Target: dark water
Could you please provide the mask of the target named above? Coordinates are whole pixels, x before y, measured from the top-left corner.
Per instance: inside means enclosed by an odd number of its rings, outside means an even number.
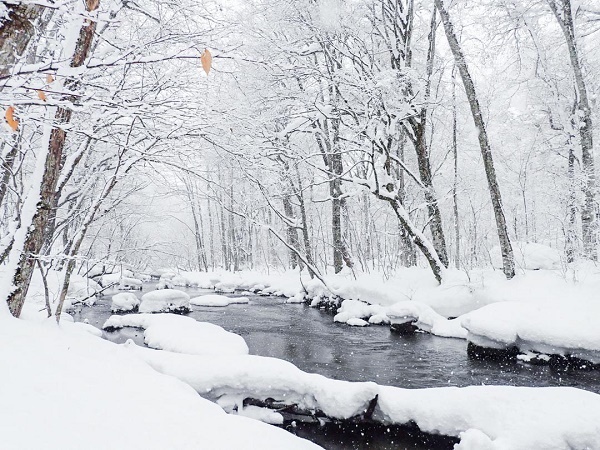
[[[318,373],[331,378],[355,381],[374,381],[380,384],[409,388],[495,384],[522,386],[571,386],[600,393],[600,377],[597,371],[577,371],[557,372],[546,366],[532,365],[520,362],[508,363],[473,361],[467,357],[466,340],[442,338],[423,333],[408,337],[394,334],[386,326],[353,327],[334,323],[331,315],[303,305],[285,304],[282,298],[250,296],[251,304],[235,304],[220,308],[194,306],[190,317],[215,324],[244,337],[252,354],[280,358],[291,362],[303,370]],[[297,431],[300,435],[314,440],[329,449],[394,448],[418,449],[445,448],[441,446],[404,441],[396,435],[382,443],[359,433],[353,437],[348,433],[331,432],[329,438],[325,436],[313,439],[309,428]],[[74,315],[76,321],[86,319],[99,328],[110,315],[110,297],[106,296],[100,299],[94,307],[85,307]],[[108,339],[121,342],[131,338],[143,344],[143,331],[126,328],[119,332],[105,334]],[[192,297],[213,292],[203,290],[183,289]],[[347,442],[340,442],[345,435]]]

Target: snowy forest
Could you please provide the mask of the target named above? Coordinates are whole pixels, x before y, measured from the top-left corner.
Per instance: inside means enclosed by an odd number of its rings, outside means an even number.
[[[600,0],[0,0],[0,361],[0,447],[8,449],[240,449],[455,449],[459,450],[600,449],[600,191],[595,166],[599,139],[600,49]]]

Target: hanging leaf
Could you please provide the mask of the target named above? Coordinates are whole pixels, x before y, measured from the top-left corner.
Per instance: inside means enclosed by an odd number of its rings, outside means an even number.
[[[39,99],[43,101],[46,101],[47,99],[46,94],[41,90],[37,90],[37,94]]]
[[[212,57],[211,52],[207,49],[205,49],[205,50],[201,56],[201,60],[202,66],[207,75],[208,75],[211,68],[212,61]]]
[[[47,74],[46,79],[47,84],[49,84],[53,82],[54,80],[54,78],[51,74]]]
[[[14,118],[14,112],[15,110],[13,106],[9,106],[6,111],[5,117],[8,124],[11,128],[12,130],[16,132],[18,128],[19,124],[19,121]]]

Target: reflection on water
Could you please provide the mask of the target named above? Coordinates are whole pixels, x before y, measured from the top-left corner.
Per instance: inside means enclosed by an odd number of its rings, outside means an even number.
[[[495,384],[523,386],[572,386],[600,393],[600,384],[597,372],[574,371],[556,372],[546,366],[535,366],[519,362],[499,364],[500,363],[468,360],[465,340],[442,338],[423,333],[407,337],[394,334],[386,326],[354,327],[333,323],[332,316],[304,305],[284,304],[281,298],[252,296],[250,304],[234,304],[223,308],[195,307],[189,316],[201,321],[211,322],[244,337],[252,354],[279,358],[292,362],[304,371],[318,373],[331,378],[355,381],[374,381],[380,384],[409,388]],[[396,444],[391,444],[389,437],[382,436],[383,443],[377,443],[379,438],[344,432],[344,440],[338,432],[315,431],[313,426],[298,431],[299,434],[331,449],[378,449],[395,448],[418,449],[453,448],[447,444],[420,443],[409,437],[407,442],[399,442],[399,434],[394,437]],[[85,307],[73,317],[79,321],[86,319],[99,328],[110,315],[110,297],[102,297],[92,309]],[[109,339],[119,343],[132,338],[139,344],[143,345],[143,331],[127,328],[117,332],[104,334]],[[213,292],[193,289],[185,289],[192,297]]]

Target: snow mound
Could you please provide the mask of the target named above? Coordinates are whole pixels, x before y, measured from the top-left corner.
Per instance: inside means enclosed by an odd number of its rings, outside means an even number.
[[[304,372],[289,362],[273,358],[250,355],[236,356],[228,356],[224,355],[207,357],[158,351],[137,346],[133,341],[128,341],[125,345],[131,352],[145,361],[162,373],[176,377],[193,387],[201,396],[217,402],[223,406],[229,405],[232,410],[235,404],[241,409],[243,398],[263,400],[270,398],[287,405],[296,404],[300,409],[314,411],[319,410],[333,418],[346,419],[361,413],[366,410],[377,393],[378,386],[371,382],[356,383],[329,379],[323,376]]]
[[[189,295],[182,291],[171,289],[164,289],[146,293],[142,297],[139,309],[140,313],[171,312],[190,312],[190,299]]]
[[[385,309],[379,305],[373,305],[357,300],[344,300],[338,310],[338,312],[334,317],[334,321],[344,323],[351,325],[350,321],[354,319],[369,319],[371,316],[378,315],[386,316]]]
[[[231,304],[245,304],[249,303],[249,299],[246,297],[241,297],[233,298],[215,294],[209,294],[190,299],[190,304],[199,306],[216,307],[223,307],[227,306]]]
[[[499,349],[505,349],[515,346],[525,353],[529,351],[573,357],[586,360],[596,364],[600,364],[600,328],[598,324],[600,317],[600,304],[591,302],[542,304],[536,303],[503,302],[489,305],[465,315],[461,320],[462,326],[468,330],[468,340],[480,346]]]
[[[382,386],[379,392],[378,406],[374,418],[385,423],[406,423],[413,420],[422,431],[461,437],[461,442],[454,448],[464,450],[521,450],[542,449],[563,450],[578,449],[595,450],[600,449],[600,396],[590,392],[573,388],[555,387],[536,388],[504,386],[473,386],[462,388],[450,387],[426,389],[404,389]]]
[[[346,323],[347,325],[360,327],[368,326],[369,324],[369,322],[359,318],[352,318],[346,321]]]
[[[111,312],[117,312],[124,311],[122,312],[136,311],[140,304],[140,301],[135,294],[131,293],[119,293],[112,296]]]
[[[218,406],[202,398],[191,388],[177,379],[160,374],[119,346],[86,333],[74,332],[53,322],[35,323],[14,319],[0,313],[0,341],[9,345],[0,345],[0,361],[11,361],[11,369],[3,372],[0,387],[0,432],[2,448],[14,450],[44,449],[49,450],[82,449],[91,450],[119,449],[172,450],[207,449],[224,450],[250,448],[276,450],[284,449],[305,450],[321,448],[281,429],[250,419],[227,414]]]
[[[119,329],[125,327],[134,327],[144,329],[144,341],[149,347],[166,350],[178,353],[185,353],[199,355],[243,355],[249,352],[247,344],[241,336],[228,332],[219,326],[204,322],[198,322],[191,318],[173,314],[130,314],[122,316],[112,316],[103,324],[103,329],[108,330]]]
[[[437,313],[429,305],[414,301],[403,301],[395,304],[387,308],[387,314],[392,324],[403,324],[409,322],[414,322],[414,325],[421,329],[437,336],[444,337],[460,338],[465,339],[467,336],[467,330],[461,326],[460,318],[449,320]]]
[[[516,266],[522,269],[528,269],[532,270],[547,269],[547,270],[558,269],[561,267],[561,252],[551,247],[537,243],[513,242],[513,250]],[[493,246],[489,252],[491,261],[493,266],[500,270],[503,266],[501,251],[499,246]]]
[[[141,290],[142,288],[142,282],[140,279],[128,277],[122,277],[119,282],[119,289],[122,290]]]

